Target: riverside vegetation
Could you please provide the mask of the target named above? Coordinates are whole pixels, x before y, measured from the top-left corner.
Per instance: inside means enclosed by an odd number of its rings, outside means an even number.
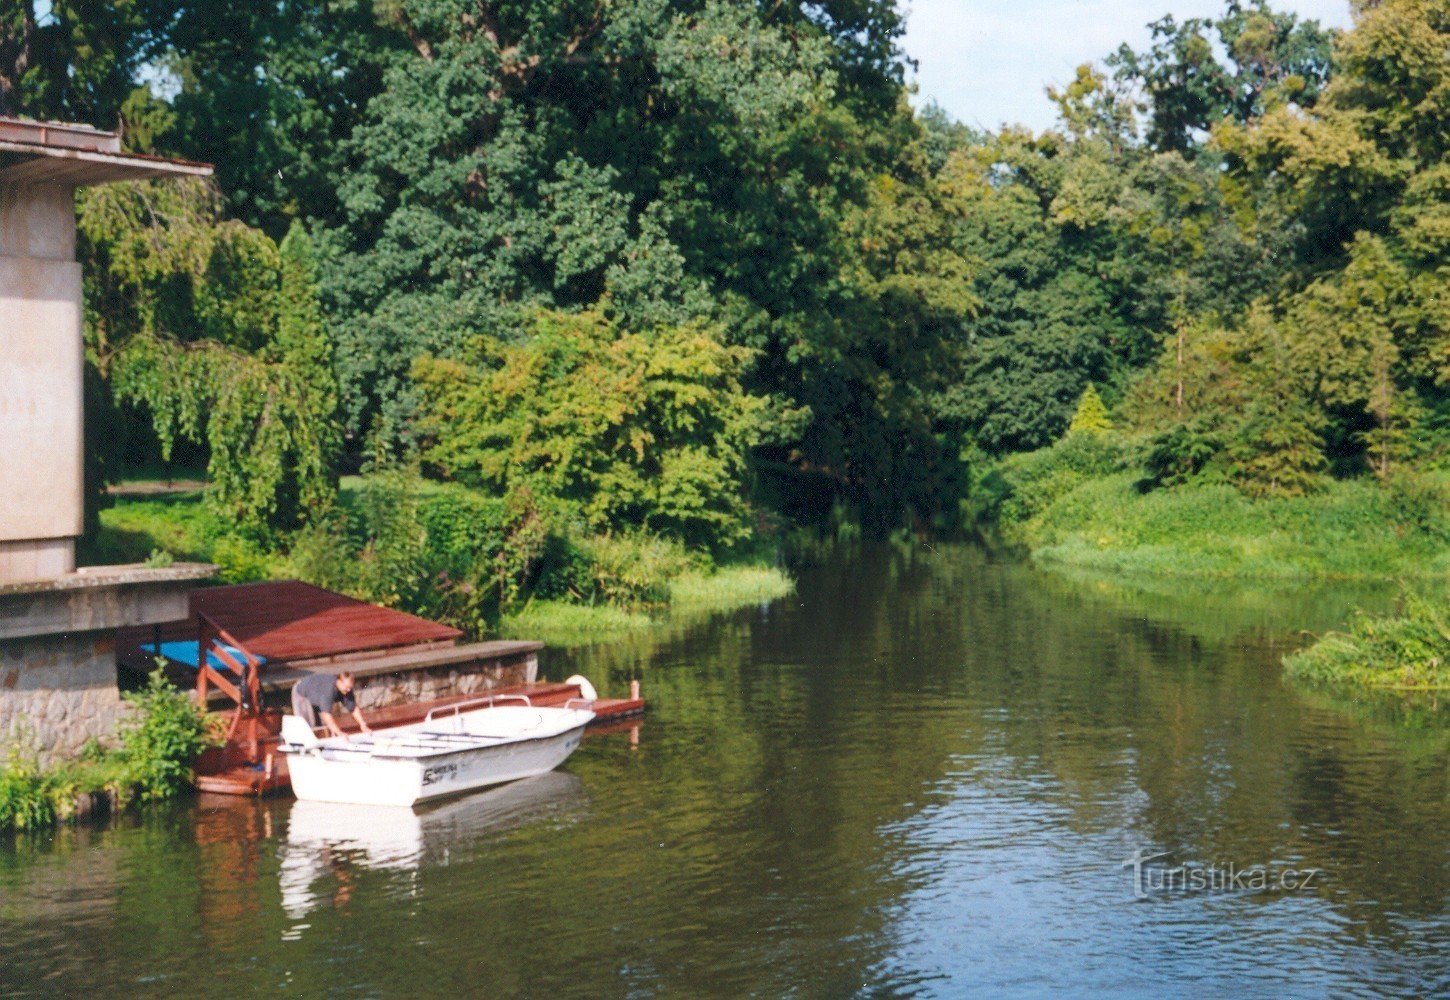
[[[0,765],[0,829],[33,830],[76,817],[84,801],[104,798],[108,808],[119,809],[134,801],[153,801],[170,798],[191,785],[191,764],[200,752],[217,740],[206,718],[184,691],[177,690],[157,669],[142,690],[124,695],[132,713],[120,728],[118,746],[109,749],[93,743],[78,760],[44,770],[15,747]]]
[[[1354,27],[1339,33],[1256,0],[1229,0],[1218,17],[1156,20],[1145,48],[1121,47],[1049,93],[1059,111],[1054,128],[976,130],[907,100],[903,10],[892,0],[794,0],[782,3],[425,0],[237,6],[212,0],[119,0],[100,18],[69,0],[25,1],[5,15],[0,111],[124,125],[129,148],[217,162],[217,183],[109,185],[81,195],[92,483],[163,460],[206,467],[200,504],[123,504],[90,522],[98,551],[139,520],[158,521],[156,537],[201,533],[206,546],[138,545],[215,557],[235,579],[278,569],[485,632],[555,614],[576,631],[697,591],[717,566],[770,566],[779,541],[800,532],[999,534],[1050,562],[1159,573],[1302,576],[1445,575],[1450,376],[1447,7],[1436,0],[1354,1]]]

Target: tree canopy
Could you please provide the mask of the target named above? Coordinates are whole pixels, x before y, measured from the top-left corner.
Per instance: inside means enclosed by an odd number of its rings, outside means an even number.
[[[188,440],[211,460],[214,503],[262,531],[284,530],[322,508],[340,470],[420,462],[429,474],[496,490],[551,494],[600,531],[635,525],[713,546],[745,535],[752,497],[795,513],[844,505],[873,530],[950,521],[975,462],[1048,445],[1078,421],[1130,440],[1147,487],[1218,475],[1253,493],[1310,490],[1327,475],[1382,475],[1441,459],[1450,422],[1447,322],[1446,7],[1431,0],[1364,2],[1342,34],[1255,0],[1229,0],[1220,17],[1156,20],[1145,49],[1120,48],[1055,90],[1056,128],[978,131],[907,99],[903,8],[890,0],[634,0],[386,0],[292,0],[258,7],[205,0],[132,0],[104,5],[22,2],[0,18],[0,111],[124,124],[130,148],[215,161],[217,185],[131,185],[85,193],[81,212],[90,358],[128,419],[144,419],[162,448]]]

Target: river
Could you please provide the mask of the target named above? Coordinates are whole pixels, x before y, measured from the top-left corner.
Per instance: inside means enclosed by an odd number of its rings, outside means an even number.
[[[592,735],[560,773],[411,813],[208,798],[131,812],[111,825],[0,839],[0,993],[5,995],[684,996],[1090,995],[1445,995],[1450,992],[1450,725],[1437,705],[1360,709],[1286,682],[1278,665],[1282,652],[1382,595],[1337,588],[1126,586],[995,562],[969,547],[879,547],[803,572],[794,597],[604,646],[545,654],[549,677],[583,671],[615,693],[638,675],[651,706],[638,731]],[[1129,859],[1164,853],[1136,873]]]

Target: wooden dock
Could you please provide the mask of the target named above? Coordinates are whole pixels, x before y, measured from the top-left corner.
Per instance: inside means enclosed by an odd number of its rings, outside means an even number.
[[[210,709],[232,710],[226,743],[203,754],[195,766],[196,785],[203,791],[257,796],[279,793],[290,788],[285,755],[277,752],[283,710],[289,706],[291,687],[310,674],[351,672],[357,679],[356,697],[370,726],[380,728],[422,721],[428,711],[496,694],[524,694],[539,706],[555,706],[582,695],[578,684],[539,682],[537,657],[544,644],[530,641],[460,643],[461,631],[392,609],[379,607],[296,580],[195,589],[190,593],[188,619],[117,633],[118,668],[143,676],[154,668],[160,653],[168,676],[181,686],[194,686],[199,702]],[[644,711],[643,699],[596,699],[594,706],[597,723],[614,723]],[[350,717],[337,717],[345,730],[354,725]]]
[[[290,779],[287,769],[287,755],[278,751],[281,713],[263,713],[261,721],[265,728],[250,745],[248,741],[231,741],[225,746],[206,751],[195,767],[195,784],[200,791],[258,797],[280,794],[290,791]],[[367,714],[369,725],[378,728],[410,724],[422,721],[429,711],[476,699],[479,695],[461,695],[428,702],[401,705]],[[527,696],[534,705],[545,707],[559,706],[582,695],[578,684],[550,682],[535,682],[488,691],[489,695],[519,694]],[[592,705],[596,717],[590,728],[602,732],[618,732],[630,719],[643,713],[646,704],[642,698],[600,699]],[[350,716],[340,715],[336,720],[345,732],[356,732],[357,728]]]

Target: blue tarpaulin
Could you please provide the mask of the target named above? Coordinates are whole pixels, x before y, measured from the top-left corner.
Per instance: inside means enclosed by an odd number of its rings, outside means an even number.
[[[160,654],[170,660],[196,668],[199,664],[198,642],[182,640],[160,643]],[[246,664],[246,654],[231,645],[222,644],[222,648],[240,664]],[[218,657],[214,651],[208,651],[208,663],[215,669],[226,671],[231,669]],[[147,643],[140,647],[147,652],[156,652],[155,643]],[[259,664],[265,663],[265,658],[257,657]]]

